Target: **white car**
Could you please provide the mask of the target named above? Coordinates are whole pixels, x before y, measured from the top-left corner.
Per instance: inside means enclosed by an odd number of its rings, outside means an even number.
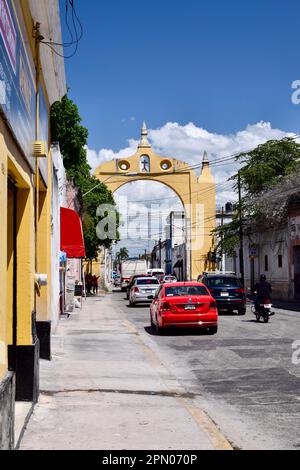
[[[162,281],[164,283],[172,283],[177,282],[177,278],[174,276],[170,275],[166,275],[166,277],[165,275]]]
[[[155,277],[141,277],[136,279],[130,291],[129,298],[129,305],[134,306],[139,303],[151,303],[160,285],[159,280]]]

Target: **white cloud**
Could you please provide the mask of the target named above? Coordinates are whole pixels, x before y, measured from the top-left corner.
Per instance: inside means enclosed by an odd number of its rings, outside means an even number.
[[[109,149],[102,149],[98,151],[87,148],[87,156],[89,164],[93,171],[102,163],[109,160],[124,157],[128,157],[132,155],[136,150],[136,146],[134,141],[129,141],[129,147],[122,149],[118,152],[114,152],[113,150]]]
[[[261,121],[233,134],[220,134],[214,133],[190,123],[184,125],[174,122],[169,122],[160,128],[156,129],[149,129],[149,138],[155,151],[159,154],[180,159],[185,161],[192,165],[201,162],[204,149],[208,152],[210,162],[243,151],[249,150],[266,141],[272,139],[279,139],[292,134],[272,127],[270,122],[265,122]],[[135,153],[139,141],[134,139],[128,139],[128,146],[115,153],[112,149],[102,149],[98,151],[87,149],[88,153],[88,160],[93,170],[99,165],[105,161],[112,159],[124,157],[128,157]],[[217,184],[222,183],[227,180],[229,176],[233,174],[236,167],[236,163],[230,163],[217,167],[212,168]],[[218,200],[221,204],[224,202],[222,186],[218,192]],[[130,189],[128,193],[132,194]]]

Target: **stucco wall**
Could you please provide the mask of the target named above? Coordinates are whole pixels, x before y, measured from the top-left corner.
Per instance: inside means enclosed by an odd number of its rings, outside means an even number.
[[[245,275],[246,287],[250,287],[251,283],[250,268],[249,244],[257,244],[257,255],[254,259],[255,282],[259,279],[260,274],[265,274],[268,280],[272,284],[273,290],[273,298],[284,299],[292,298],[292,292],[290,278],[290,268],[288,243],[289,245],[287,227],[277,230],[273,230],[251,234],[250,238],[245,236],[244,245],[244,253]],[[279,255],[282,255],[282,267],[279,266]],[[266,271],[265,260],[266,255],[267,256],[268,268]]]

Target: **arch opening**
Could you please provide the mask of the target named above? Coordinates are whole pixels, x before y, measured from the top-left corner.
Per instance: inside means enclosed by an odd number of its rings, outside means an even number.
[[[120,231],[121,241],[113,248],[116,252],[120,247],[126,246],[131,257],[143,256],[145,252],[149,255],[155,245],[162,241],[173,238],[175,233],[175,241],[172,243],[178,245],[186,243],[186,228],[185,209],[181,199],[175,191],[167,185],[156,181],[145,181],[139,180],[132,182],[124,183],[113,193],[121,216],[121,224]],[[178,223],[173,222],[178,219]]]

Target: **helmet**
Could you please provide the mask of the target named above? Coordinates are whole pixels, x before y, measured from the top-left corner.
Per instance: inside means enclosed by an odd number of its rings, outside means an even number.
[[[265,281],[266,279],[266,275],[262,274],[261,276],[260,274],[260,281]]]

